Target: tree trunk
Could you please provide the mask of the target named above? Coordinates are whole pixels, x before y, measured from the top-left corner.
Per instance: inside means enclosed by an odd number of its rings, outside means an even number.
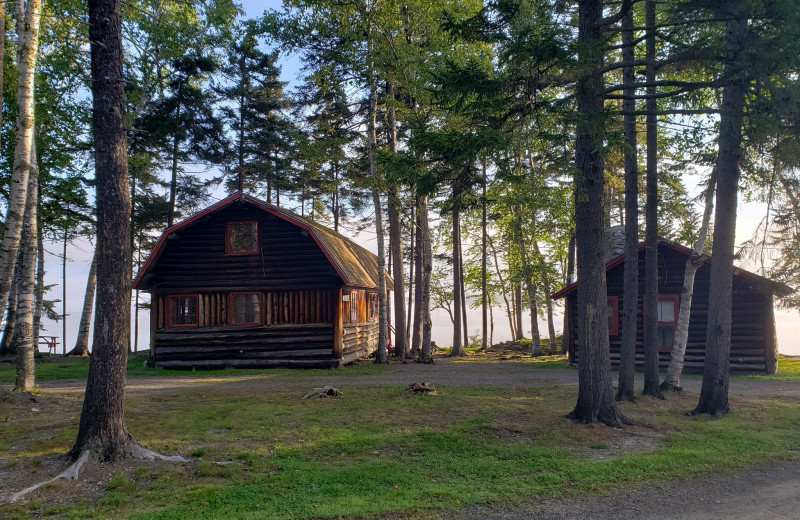
[[[499,265],[497,252],[491,237],[487,236],[487,240],[488,244],[491,249],[493,254],[495,271],[502,287],[506,287],[506,283],[503,277]],[[506,312],[511,333],[511,337],[516,339],[516,332],[511,305],[505,291],[503,289],[502,294],[506,308]]]
[[[0,2],[0,130],[3,126],[3,104],[4,68],[2,65],[5,61],[5,45],[6,35],[5,12],[5,3]],[[2,132],[0,132],[0,149],[2,149]]]
[[[12,349],[12,339],[16,321],[17,297],[19,282],[19,270],[17,269],[15,274],[15,278],[10,291],[6,316],[6,320],[2,340],[0,343],[0,355],[4,356],[17,354]]]
[[[371,37],[372,27],[367,32],[369,64],[368,70],[369,80],[368,133],[368,154],[370,179],[373,184],[372,193],[375,213],[377,240],[378,274],[379,278],[378,296],[379,300],[379,326],[378,347],[376,353],[375,363],[383,364],[387,363],[388,348],[387,344],[388,326],[385,267],[385,251],[382,208],[378,186],[379,181],[377,171],[376,140],[377,87],[374,69],[373,44]]]
[[[19,268],[21,272],[18,292],[17,313],[16,322],[12,339],[13,347],[16,351],[16,377],[14,391],[33,393],[35,385],[35,366],[34,357],[37,346],[35,343],[34,324],[36,281],[37,229],[38,182],[39,172],[36,153],[36,146],[34,141],[31,148],[29,183],[24,218],[24,228],[21,242]]]
[[[414,300],[414,311],[412,333],[412,341],[411,350],[414,357],[418,356],[420,352],[422,339],[422,330],[424,318],[423,307],[423,254],[424,250],[423,241],[422,219],[421,215],[422,211],[422,201],[418,194],[415,198],[415,223],[417,230],[416,234],[415,257]]]
[[[574,282],[575,263],[575,234],[574,229],[571,229],[569,233],[567,269],[567,284],[570,284]],[[569,346],[562,338],[562,344],[560,354],[563,355],[567,355]],[[562,331],[567,331],[569,326],[567,313],[565,311],[564,315],[564,319]]]
[[[521,283],[516,283],[514,290],[514,303],[515,329],[516,331],[515,340],[520,340],[524,338],[523,326],[522,300],[522,287]]]
[[[173,138],[172,157],[170,189],[169,209],[167,227],[172,227],[174,222],[177,190],[178,157],[179,145],[179,141],[177,133]],[[178,98],[179,100],[176,110],[176,120],[180,120],[181,105],[180,101],[181,97],[182,83],[179,86]]]
[[[44,280],[45,273],[44,254],[43,235],[41,231],[41,222],[37,219],[36,227],[37,231],[36,242],[37,253],[36,268],[36,278],[34,298],[33,331],[33,343],[35,351],[38,348],[41,325],[45,287]],[[39,202],[37,199],[37,208]]]
[[[487,276],[487,219],[486,196],[487,187],[486,170],[486,163],[484,159],[483,164],[483,178],[481,204],[482,208],[481,227],[481,281],[482,313],[482,337],[481,350],[485,351],[488,350],[489,344],[487,340],[487,309],[488,305]]]
[[[463,246],[461,239],[461,229],[459,223],[459,270],[461,274],[460,278],[461,290],[461,299],[462,303],[461,307],[462,311],[462,326],[463,330],[462,343],[465,350],[469,345],[469,335],[467,317],[467,309],[466,292],[464,275]]]
[[[87,281],[83,305],[76,342],[74,348],[66,355],[73,356],[89,356],[89,340],[90,326],[96,287],[97,277],[97,249],[95,249],[93,256]]]
[[[536,301],[535,288],[532,277],[532,272],[527,253],[527,249],[523,235],[521,222],[517,219],[516,226],[516,237],[521,257],[522,269],[530,310],[531,335],[532,341],[532,356],[540,354],[540,334],[538,324],[538,311]]]
[[[64,230],[62,244],[62,316],[61,314],[62,322],[62,345],[66,346],[67,315],[66,311],[67,293],[66,267],[67,265],[67,256],[68,234],[67,221],[65,218]]]
[[[452,350],[450,356],[453,357],[464,356],[465,352],[463,348],[462,335],[462,305],[460,259],[460,216],[455,200],[452,212],[452,254],[453,276],[453,302],[454,306],[453,339]]]
[[[124,416],[124,390],[126,378],[127,349],[130,335],[130,294],[132,263],[130,240],[131,205],[126,150],[125,97],[122,64],[121,14],[119,0],[89,0],[89,37],[91,44],[91,64],[95,150],[97,225],[97,302],[93,348],[77,439],[70,453],[77,460],[85,451],[102,461],[110,461],[133,455],[134,443],[126,428]]]
[[[648,86],[646,90],[648,97],[646,104],[648,113],[646,117],[647,164],[646,181],[646,267],[644,325],[644,382],[643,395],[663,398],[659,383],[659,352],[657,323],[658,297],[658,166],[657,117],[655,113],[657,109],[656,91],[654,86]],[[646,47],[647,60],[655,61],[655,0],[646,0],[646,24],[647,28]],[[655,66],[651,63],[646,66],[646,81],[652,84],[655,80]]]
[[[635,394],[634,379],[638,305],[638,166],[636,119],[634,114],[636,103],[634,99],[625,99],[623,103],[625,144],[624,160],[625,180],[625,237],[624,290],[622,312],[622,331],[618,386],[616,397],[618,401],[633,401]],[[622,37],[624,62],[633,62],[634,56],[633,9],[622,18],[623,30]],[[631,66],[623,68],[623,82],[628,85],[635,83],[635,69]],[[635,89],[627,87],[624,92],[626,96],[633,96]]]
[[[550,297],[551,291],[550,281],[544,268],[544,263],[543,256],[538,245],[538,242],[534,241],[533,244],[534,252],[542,269],[545,274],[543,277],[543,288],[545,293],[547,321],[549,340],[549,354],[552,355],[556,354],[557,346],[556,335],[554,326],[553,305],[553,301]]]
[[[0,302],[7,302],[17,263],[21,240],[31,165],[30,161],[34,135],[34,76],[38,51],[41,0],[31,0],[26,5],[23,13],[23,1],[17,1],[17,59],[18,81],[16,129],[16,139],[12,171],[2,243],[0,247]]]
[[[431,290],[432,262],[432,254],[430,230],[428,220],[428,214],[427,195],[421,195],[419,198],[420,231],[422,243],[421,254],[422,273],[421,280],[421,362],[426,363],[433,363],[431,348],[432,334],[432,324],[430,308]]]
[[[604,165],[602,154],[604,135],[604,82],[600,69],[603,63],[603,36],[600,22],[603,12],[603,0],[587,0],[579,4],[579,20],[578,46],[579,61],[585,65],[577,81],[576,94],[578,121],[576,131],[575,211],[578,278],[583,281],[577,292],[577,309],[579,365],[578,399],[575,408],[567,417],[581,423],[602,422],[610,426],[621,427],[626,420],[617,408],[612,391],[608,333],[606,276],[603,255],[603,221]]]
[[[732,78],[724,88],[720,117],[719,147],[715,171],[717,176],[715,222],[713,239],[709,294],[714,295],[709,301],[704,372],[699,402],[692,414],[709,414],[717,418],[729,412],[728,396],[731,330],[733,256],[735,243],[737,197],[741,151],[743,117],[747,87],[747,81],[740,71],[742,66],[737,61],[747,39],[748,29],[746,16],[739,11],[744,10],[741,1],[732,5],[726,4],[726,16],[734,15],[727,23],[726,39],[728,54],[723,76]]]
[[[398,207],[400,203],[399,191],[396,185],[391,185],[388,191],[388,206],[389,234],[392,265],[392,276],[394,283],[393,291],[395,326],[395,355],[401,359],[406,358],[408,339],[406,333],[406,314],[404,290],[405,286],[402,248],[401,225]],[[393,104],[389,109],[388,116],[389,145],[390,153],[397,154],[397,135],[395,111]],[[395,97],[393,85],[389,84],[387,88],[390,99]]]
[[[407,349],[412,357],[415,353],[410,344],[411,331],[413,320],[412,312],[414,307],[413,303],[414,289],[415,271],[414,267],[416,255],[415,240],[415,232],[416,226],[413,218],[409,226],[410,233],[409,250],[408,302],[407,309],[406,332],[406,338],[410,341],[407,345]],[[414,211],[416,211],[416,207],[414,207]]]
[[[680,307],[670,362],[665,378],[661,385],[661,390],[681,390],[681,377],[684,365],[685,352],[687,344],[695,275],[697,271],[707,258],[703,253],[713,208],[713,201],[715,186],[715,176],[713,172],[710,181],[705,193],[705,208],[697,240],[691,258],[687,260],[685,265],[683,286],[680,298]]]

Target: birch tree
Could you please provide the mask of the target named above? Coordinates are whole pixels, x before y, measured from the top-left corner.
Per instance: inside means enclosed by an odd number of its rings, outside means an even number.
[[[37,60],[41,6],[41,0],[16,0],[17,66],[19,74],[17,96],[16,140],[13,165],[2,244],[0,248],[0,302],[7,302],[19,253],[29,184],[35,120],[34,107],[34,78]]]

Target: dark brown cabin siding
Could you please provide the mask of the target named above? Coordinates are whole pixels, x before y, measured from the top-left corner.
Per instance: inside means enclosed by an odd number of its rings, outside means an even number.
[[[273,289],[335,289],[342,283],[328,260],[312,238],[294,225],[249,205],[235,203],[178,232],[168,242],[152,273],[155,277],[154,282],[160,294],[175,294],[202,288],[204,292],[225,291],[267,291]],[[257,221],[259,225],[259,253],[231,255],[225,253],[225,238],[226,222]]]
[[[753,285],[752,281],[740,276],[733,276],[732,336],[730,357],[731,371],[758,372],[768,371],[766,349],[770,341],[768,325],[773,296],[765,294]],[[704,264],[698,271],[696,275],[685,361],[685,372],[702,372],[705,348],[707,311],[709,299],[710,267]],[[673,249],[659,245],[659,295],[672,294],[681,295],[686,258]],[[639,296],[637,304],[637,323],[636,366],[642,368],[644,361],[643,334],[643,301],[645,273],[644,250],[639,254]],[[618,296],[619,304],[618,316],[622,317],[624,263],[607,271],[608,296]],[[574,293],[567,296],[567,303],[571,308],[570,332],[569,336],[572,340],[569,359],[574,362],[578,360],[576,349],[577,342],[576,297]],[[621,344],[621,335],[609,337],[612,367],[616,368],[619,364]],[[660,368],[666,369],[670,360],[670,352],[663,352],[659,354]]]

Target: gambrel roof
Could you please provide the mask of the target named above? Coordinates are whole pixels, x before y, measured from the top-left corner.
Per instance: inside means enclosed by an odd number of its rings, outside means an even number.
[[[732,271],[733,275],[742,277],[748,279],[767,293],[776,295],[780,297],[786,296],[795,291],[792,287],[769,279],[738,267],[734,266]],[[693,250],[682,245],[667,240],[658,236],[658,244],[668,248],[683,256],[688,260],[693,254]],[[566,296],[576,291],[578,286],[578,280],[568,285],[551,296],[552,300],[557,300]],[[606,272],[618,266],[623,263],[626,255],[622,254],[613,258],[606,264],[605,268]],[[711,263],[712,257],[704,255],[703,264]],[[641,242],[638,247],[638,251],[640,254],[645,247],[645,243]]]
[[[148,259],[137,275],[133,283],[133,289],[149,289],[148,275],[158,261],[166,245],[170,235],[197,224],[200,220],[237,202],[251,205],[263,211],[305,230],[314,240],[326,257],[345,285],[358,287],[371,288],[378,288],[378,265],[377,258],[374,254],[345,237],[315,222],[289,211],[244,194],[236,193],[206,208],[200,212],[165,230]],[[391,288],[393,282],[387,273],[387,288]]]

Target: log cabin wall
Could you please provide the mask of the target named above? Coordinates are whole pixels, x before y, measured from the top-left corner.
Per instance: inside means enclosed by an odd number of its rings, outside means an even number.
[[[334,354],[334,321],[341,280],[313,238],[292,224],[246,204],[232,204],[172,236],[153,270],[153,291],[156,303],[151,312],[157,324],[152,334],[152,357],[157,365],[172,368],[193,368],[291,366],[337,366],[340,358]],[[229,222],[258,222],[258,251],[245,254],[226,254],[226,227]],[[176,327],[170,324],[169,298],[183,295],[197,298],[197,325]],[[259,315],[255,324],[231,325],[231,296],[238,293],[258,298]]]
[[[733,282],[732,334],[730,357],[730,370],[736,372],[774,372],[770,359],[775,348],[770,326],[772,314],[772,295],[764,294],[750,279],[734,275]],[[707,314],[709,298],[710,265],[703,265],[696,274],[685,361],[685,373],[702,373],[705,351]],[[686,257],[660,243],[659,248],[659,295],[681,295]],[[643,295],[645,291],[645,252],[641,251],[639,257],[639,297],[637,303],[637,323],[636,368],[641,369],[644,363],[643,328]],[[617,319],[621,319],[623,311],[623,288],[624,263],[607,271],[607,288],[609,297],[616,297],[618,302]],[[570,305],[570,362],[578,362],[577,341],[577,293],[567,295],[566,305]],[[617,328],[621,334],[609,336],[611,364],[613,368],[619,367],[622,323]],[[670,350],[659,352],[659,366],[665,370],[670,362]]]

